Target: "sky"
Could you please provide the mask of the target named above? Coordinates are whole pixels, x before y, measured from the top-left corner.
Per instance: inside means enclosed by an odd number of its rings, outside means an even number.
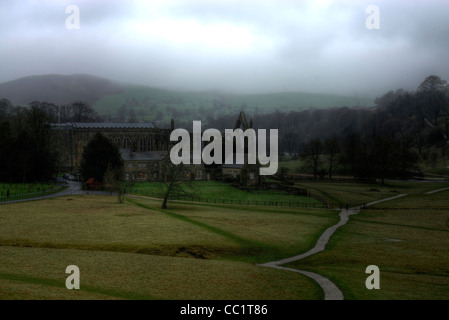
[[[429,75],[434,74],[449,81],[449,16],[449,0],[353,0],[154,0],[143,1],[103,0],[1,0],[0,5],[0,83],[31,75],[48,74],[90,74],[124,82],[163,88],[190,90],[216,90],[235,93],[304,92],[378,96],[390,90],[400,89],[413,90]]]

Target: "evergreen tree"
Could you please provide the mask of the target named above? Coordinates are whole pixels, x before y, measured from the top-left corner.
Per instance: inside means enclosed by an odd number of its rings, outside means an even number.
[[[123,163],[120,153],[117,147],[105,137],[98,132],[87,145],[84,149],[81,162],[81,173],[84,179],[95,178],[96,181],[103,182],[106,171],[110,165],[115,174],[115,179],[120,179],[120,175]]]

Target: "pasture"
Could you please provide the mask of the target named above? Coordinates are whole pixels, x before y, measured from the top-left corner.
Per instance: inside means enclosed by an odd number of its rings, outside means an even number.
[[[212,204],[172,201],[167,210],[160,210],[161,201],[138,195],[127,195],[125,203],[119,203],[114,196],[77,195],[32,202],[0,205],[0,299],[182,299],[318,300],[323,298],[323,291],[314,281],[298,273],[261,267],[257,264],[297,255],[310,249],[324,230],[338,222],[338,210]],[[343,292],[345,299],[390,300],[449,299],[449,254],[447,250],[449,226],[449,190],[426,194],[432,190],[448,188],[448,183],[391,182],[385,185],[372,184],[306,182],[299,185],[327,200],[344,203],[361,204],[406,193],[405,197],[363,209],[359,214],[350,217],[349,222],[337,230],[324,251],[286,266],[318,273],[332,280]],[[81,290],[67,290],[65,286],[65,267],[77,264],[81,273]],[[380,268],[380,290],[369,290],[365,287],[366,267],[373,264]],[[203,185],[203,192],[214,194],[225,193],[219,186],[210,186],[209,192]]]
[[[313,271],[330,278],[344,293],[345,299],[384,300],[449,300],[449,252],[447,248],[449,244],[449,191],[430,194],[422,193],[432,185],[420,184],[414,186],[402,186],[412,193],[407,196],[392,201],[381,203],[371,208],[364,209],[358,214],[351,217],[347,225],[337,230],[325,251],[289,265],[290,267]],[[365,280],[369,275],[364,272],[368,265],[377,265],[380,270],[380,290],[368,290],[365,286]],[[440,182],[439,187],[444,187]]]
[[[197,197],[197,200],[203,202],[237,204],[256,204],[263,205],[268,202],[275,203],[279,203],[283,202],[287,207],[289,203],[298,203],[302,206],[319,207],[322,203],[314,198],[289,194],[279,190],[261,190],[245,191],[234,187],[227,183],[212,181],[195,181],[191,184],[186,184],[182,186],[184,191]],[[128,191],[132,193],[143,195],[153,195],[162,198],[166,188],[163,182],[136,182]]]
[[[294,254],[313,246],[317,234],[339,219],[335,211],[253,207],[192,205],[173,202],[167,211],[160,210],[160,201],[128,196],[126,203],[119,204],[114,197],[85,195],[0,206],[0,267],[1,299],[164,299],[321,299],[321,290],[314,282],[304,276],[259,267],[254,264]],[[81,273],[81,290],[73,292],[65,288],[65,268],[71,264],[78,265]]]

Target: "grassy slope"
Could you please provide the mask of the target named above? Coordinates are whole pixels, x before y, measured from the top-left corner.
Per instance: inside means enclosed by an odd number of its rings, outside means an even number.
[[[443,210],[433,210],[428,208],[437,205],[448,205],[449,191],[428,195],[423,195],[417,190],[427,189],[430,185],[424,184],[412,190],[412,196],[381,204],[381,206],[390,206],[391,210],[377,210],[367,209],[352,217],[346,226],[339,229],[329,243],[328,250],[290,265],[292,267],[314,271],[324,275],[335,281],[343,291],[346,299],[393,299],[408,300],[412,299],[427,300],[440,299],[445,300],[449,299],[449,272],[447,268],[449,259],[449,253],[447,249],[449,242],[449,209]],[[365,281],[368,276],[365,272],[366,267],[373,264],[380,268],[380,290],[368,290],[365,286]],[[393,210],[402,207],[406,204],[416,206],[416,210]]]
[[[252,263],[295,254],[312,246],[316,236],[338,219],[335,213],[317,210],[278,209],[274,211],[267,208],[230,208],[171,204],[169,210],[162,212],[159,208],[161,202],[134,198],[121,205],[112,197],[75,196],[30,203],[24,203],[0,207],[1,230],[0,235],[0,281],[2,288],[0,298],[58,298],[69,299],[73,298],[100,299],[106,298],[207,299],[318,299],[322,297],[321,291],[314,282],[300,275],[257,267]],[[81,285],[85,289],[76,295],[64,288],[65,267],[71,264],[79,265],[82,275]],[[207,259],[192,259],[193,256]]]
[[[5,194],[6,196],[8,189],[11,195],[16,194],[22,194],[39,192],[52,189],[53,188],[55,188],[55,186],[51,184],[43,183],[24,183],[26,184],[18,183],[12,183],[14,184],[0,182],[0,196]]]
[[[252,263],[274,260],[303,252],[310,248],[323,229],[337,221],[336,212],[285,208],[218,206],[171,203],[168,211],[159,210],[160,202],[137,197],[130,198],[125,204],[117,204],[113,198],[80,196],[39,202],[39,207],[25,203],[0,207],[1,230],[0,235],[0,283],[2,287],[0,298],[88,298],[99,299],[114,298],[177,299],[182,298],[205,299],[322,299],[322,291],[307,278],[291,273],[255,267]],[[321,188],[333,198],[350,201],[373,200],[389,196],[392,186],[398,192],[411,194],[407,197],[381,204],[392,209],[367,209],[350,219],[347,225],[338,229],[325,251],[291,265],[296,268],[315,271],[333,280],[343,291],[346,299],[449,299],[449,275],[447,269],[448,254],[449,210],[430,210],[432,206],[447,206],[449,191],[424,196],[427,191],[449,187],[448,183],[395,183],[387,186],[373,185],[380,191],[366,192],[366,184],[328,184],[316,183],[308,186],[317,190]],[[76,263],[81,267],[85,289],[77,297],[64,288],[65,266]],[[365,268],[372,264],[378,265],[381,273],[381,290],[366,290],[365,285]],[[396,210],[409,203],[417,209]],[[192,259],[193,255],[208,259]]]
[[[221,94],[210,92],[192,92],[174,91],[138,86],[128,86],[121,94],[106,96],[95,103],[93,107],[99,114],[116,116],[120,107],[124,105],[133,109],[139,120],[146,120],[169,121],[172,116],[167,110],[168,106],[178,112],[176,119],[185,121],[200,120],[205,120],[205,110],[213,116],[222,115],[237,115],[242,109],[248,114],[272,112],[276,110],[286,111],[299,110],[311,107],[324,108],[339,106],[372,106],[372,99],[339,96],[335,95],[300,93],[285,93],[238,95]],[[159,111],[163,114],[163,118],[157,118]],[[220,107],[215,107],[214,102],[220,103]]]
[[[259,190],[252,193],[241,190],[225,183],[210,181],[195,181],[189,186],[187,185],[183,187],[185,191],[194,194],[202,199],[201,201],[207,201],[204,199],[229,200],[239,200],[243,202],[248,201],[273,201],[296,202],[312,204],[320,204],[320,202],[313,198],[301,196],[290,195],[283,192],[272,190]],[[139,194],[147,192],[156,194],[162,192],[164,189],[164,184],[156,182],[146,182],[142,183],[135,183],[131,190]]]
[[[301,183],[297,183],[298,186],[306,189],[311,192],[312,196],[317,196],[331,203],[344,204],[348,203],[351,206],[355,206],[374,201],[395,196],[402,193],[405,194],[410,194],[410,196],[421,194],[427,191],[443,188],[449,183],[433,182],[422,183],[420,182],[387,182],[383,185],[366,183],[367,184],[355,183],[303,182]],[[381,206],[389,205],[387,203],[382,203]]]
[[[124,88],[119,84],[104,78],[84,74],[68,75],[63,75],[51,74],[49,75],[39,75],[21,78],[8,82],[0,84],[0,98],[5,98],[11,101],[15,105],[27,104],[36,101],[42,101],[58,104],[66,104],[80,100],[85,101],[92,104],[99,99],[106,96],[120,93]]]

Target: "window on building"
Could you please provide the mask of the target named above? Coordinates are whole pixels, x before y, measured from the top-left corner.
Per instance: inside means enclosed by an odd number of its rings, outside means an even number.
[[[196,180],[202,180],[202,170],[196,170],[195,175]]]
[[[146,140],[145,138],[141,138],[140,143],[140,151],[146,151]]]
[[[158,172],[154,172],[153,175],[153,179],[156,180],[158,179]]]
[[[253,180],[255,179],[255,175],[254,172],[250,172],[250,179]]]
[[[184,173],[184,178],[187,180],[191,179],[190,178],[190,172],[186,171]]]
[[[147,167],[147,164],[145,163],[139,163],[139,168],[142,168],[140,169],[145,168]]]

